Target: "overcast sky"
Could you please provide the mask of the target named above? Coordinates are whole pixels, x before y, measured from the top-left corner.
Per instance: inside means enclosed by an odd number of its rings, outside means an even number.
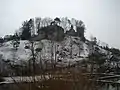
[[[120,36],[120,0],[0,0],[0,36],[7,34],[15,33],[13,32],[20,27],[22,22],[29,18],[34,17],[51,17],[53,18],[58,17],[62,17],[75,18],[81,20],[85,23],[86,27],[86,37],[90,38],[91,33],[94,37],[95,36],[100,40],[107,43],[112,46],[115,47],[119,47],[120,49],[120,40],[119,42]]]

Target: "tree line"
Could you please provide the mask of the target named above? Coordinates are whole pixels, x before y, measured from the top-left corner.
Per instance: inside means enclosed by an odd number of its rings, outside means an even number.
[[[18,35],[21,40],[29,40],[30,38],[35,36],[38,35],[38,31],[42,28],[52,25],[57,25],[64,29],[64,32],[69,31],[72,25],[74,27],[75,31],[79,32],[78,36],[79,35],[80,37],[80,35],[84,37],[85,27],[84,23],[82,22],[84,21],[73,19],[75,18],[70,19],[66,17],[60,18],[57,17],[54,19],[47,17],[46,18],[36,17],[37,18],[32,18],[23,22],[21,27],[19,29],[15,34],[15,35],[7,35],[3,38],[0,38],[0,41],[1,43],[6,40],[7,41],[12,40],[16,34]],[[83,35],[80,34],[82,33]]]

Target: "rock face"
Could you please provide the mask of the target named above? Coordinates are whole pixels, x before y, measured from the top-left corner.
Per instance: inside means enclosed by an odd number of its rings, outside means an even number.
[[[37,36],[33,38],[33,40],[38,41],[44,39],[52,40],[57,41],[62,41],[63,40],[65,35],[64,34],[64,29],[61,27],[57,25],[49,25],[51,26],[44,27],[38,30],[38,35]]]
[[[41,41],[34,41],[34,46],[35,53],[37,52],[36,49],[40,50],[41,51],[37,53],[36,63],[42,63],[44,66],[46,63],[49,64],[54,61],[55,61],[58,66],[59,67],[63,67],[69,65],[74,65],[78,62],[82,60],[87,59],[90,53],[91,54],[93,52],[93,48],[98,48],[96,50],[101,53],[103,53],[110,57],[110,55],[107,55],[108,51],[104,49],[97,45],[96,45],[93,47],[91,42],[87,40],[84,43],[81,39],[81,37],[78,37],[66,35],[60,42],[56,41],[58,40],[56,34],[58,34],[56,30],[56,29],[52,29],[54,28],[51,26],[51,30],[54,30],[55,30],[53,35],[50,34],[49,30],[46,35],[45,31],[42,38],[42,40],[39,38],[36,39]],[[2,72],[6,70],[10,71],[9,68],[8,66],[7,68],[7,64],[13,65],[28,65],[28,62],[32,62],[32,53],[30,49],[25,49],[25,46],[31,46],[31,43],[29,41],[25,40],[20,40],[20,44],[17,50],[14,50],[13,48],[12,41],[5,42],[0,48],[0,72]],[[64,32],[60,30],[61,34],[62,33]],[[56,26],[55,26],[57,28],[58,31],[58,27]],[[48,40],[48,39],[52,39],[53,40]],[[47,37],[44,36],[47,35]],[[53,36],[55,37],[53,38],[52,36]],[[106,64],[107,66],[107,63]]]
[[[86,41],[85,43],[82,41],[81,41],[80,37],[69,36],[65,36],[63,40],[61,42],[45,39],[44,39],[40,41],[35,41],[35,48],[42,47],[42,49],[40,53],[41,54],[41,58],[45,60],[49,60],[50,62],[51,58],[54,58],[55,60],[56,56],[58,60],[59,59],[63,60],[63,63],[65,60],[66,64],[69,59],[72,63],[73,62],[77,60],[83,59],[83,58],[88,56],[92,51],[90,50],[92,49],[89,41]],[[21,40],[19,45],[18,50],[15,51],[12,46],[11,41],[7,42],[4,43],[3,46],[0,47],[0,51],[1,59],[4,59],[6,61],[12,61],[16,60],[15,61],[14,63],[18,64],[21,63],[21,59],[23,61],[28,61],[30,59],[31,55],[31,51],[29,49],[25,49],[26,44],[28,47],[30,44],[30,42],[26,40]],[[107,51],[99,47],[98,47],[100,52],[103,53],[107,53]],[[38,40],[40,40],[39,38]]]

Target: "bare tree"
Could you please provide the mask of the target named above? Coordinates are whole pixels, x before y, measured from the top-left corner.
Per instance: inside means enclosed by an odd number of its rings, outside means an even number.
[[[62,29],[63,27],[66,33],[67,29],[68,31],[70,27],[69,23],[69,19],[67,17],[63,18],[65,17],[61,18],[61,24],[60,24],[62,27]]]

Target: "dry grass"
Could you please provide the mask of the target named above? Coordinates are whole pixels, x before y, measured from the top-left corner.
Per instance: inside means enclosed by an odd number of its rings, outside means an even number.
[[[56,72],[58,73],[54,72],[54,73],[52,72],[50,76],[50,78],[48,81],[43,74],[43,80],[42,82],[28,83],[17,83],[17,85],[13,84],[15,85],[8,87],[10,88],[6,90],[97,90],[96,87],[96,83],[94,81],[88,80],[91,78],[87,76],[80,73],[69,73],[71,72],[67,73],[63,72],[65,73],[58,72],[60,73]]]
[[[78,72],[80,73],[73,72],[74,70],[71,71],[70,69],[66,69],[61,70],[51,70],[51,71],[43,73],[42,73],[41,77],[42,75],[42,81],[39,81],[39,78],[38,81],[40,82],[30,83],[16,83],[6,86],[8,88],[6,89],[3,87],[3,90],[98,90],[96,87],[96,82],[92,80],[90,80],[91,76],[85,75],[84,76],[83,72]],[[49,76],[49,79],[46,78],[46,73],[47,73],[47,76]],[[1,88],[0,90],[2,90]]]

